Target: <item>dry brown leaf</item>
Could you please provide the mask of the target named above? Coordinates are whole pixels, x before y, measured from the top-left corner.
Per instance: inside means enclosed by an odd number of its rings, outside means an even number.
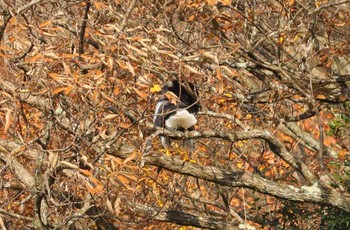
[[[71,85],[67,86],[59,87],[53,90],[52,93],[54,95],[58,94],[58,93],[62,92],[66,95],[67,95],[72,91],[73,87],[73,85]]]
[[[186,68],[191,72],[197,74],[201,74],[197,69],[188,65],[184,65],[185,69]]]
[[[148,54],[145,52],[131,45],[127,45],[125,46],[131,49],[141,56],[146,57],[148,57]]]
[[[112,57],[108,57],[107,62],[107,66],[109,71],[113,71],[114,63],[114,59]]]
[[[221,0],[221,2],[222,2],[224,6],[227,6],[231,5],[232,0]]]
[[[123,165],[125,165],[130,161],[131,161],[136,158],[138,154],[137,155],[138,151],[137,150],[133,151],[123,162]]]
[[[69,167],[72,169],[79,169],[79,167],[78,166],[66,161],[60,161],[60,163]]]
[[[118,87],[114,87],[113,92],[114,95],[117,96],[118,96],[120,92],[120,88]]]
[[[169,91],[168,90],[165,94],[164,92],[164,96],[167,97],[168,100],[173,104],[177,104],[180,100],[173,92]]]
[[[147,94],[144,93],[134,87],[132,87],[132,88],[141,99],[146,100],[147,98]]]
[[[207,0],[208,5],[213,6],[216,4],[217,0]]]
[[[55,153],[50,151],[49,154],[48,158],[49,162],[49,164],[50,168],[54,168],[57,164],[58,158],[58,153]]]
[[[109,212],[113,213],[114,211],[112,205],[112,204],[109,198],[107,198],[106,202],[106,206]]]
[[[97,194],[105,190],[103,190],[104,187],[98,179],[94,177],[89,177],[89,180],[93,183],[89,183],[87,180],[85,181],[87,186],[88,191],[92,194]]]
[[[7,133],[7,131],[9,128],[11,124],[11,114],[12,110],[7,108],[6,109],[2,109],[6,111],[5,120],[4,133]]]
[[[28,61],[26,62],[31,63],[35,63],[38,59],[42,57],[41,53],[39,53],[37,54],[32,57],[28,58]]]
[[[120,206],[121,202],[121,197],[120,199],[119,195],[115,201],[113,206],[115,215],[119,216],[117,215],[120,213],[121,209],[121,204]]]
[[[216,90],[218,94],[222,94],[224,90],[223,78],[221,72],[220,68],[217,68],[216,78],[217,77],[219,81],[219,83],[216,88]]]
[[[130,127],[132,124],[131,123],[119,122],[119,127],[126,129],[130,128]]]
[[[106,121],[111,120],[119,116],[118,114],[110,114],[108,115],[103,118],[102,117],[102,121]]]
[[[125,61],[121,60],[117,60],[117,62],[120,68],[124,69],[128,69],[128,68]]]
[[[6,46],[0,46],[0,50],[9,51],[11,51],[11,49]]]
[[[44,22],[38,25],[40,26],[38,27],[42,28],[50,24],[51,24],[51,22],[53,21],[49,20]]]
[[[91,177],[92,175],[92,173],[88,170],[83,169],[79,169],[80,173],[84,174],[83,175]]]
[[[129,182],[129,180],[126,176],[122,175],[118,175],[117,177],[121,183],[122,182],[126,187]]]
[[[128,62],[126,62],[127,69],[128,69],[133,76],[135,76],[135,70],[133,66]]]

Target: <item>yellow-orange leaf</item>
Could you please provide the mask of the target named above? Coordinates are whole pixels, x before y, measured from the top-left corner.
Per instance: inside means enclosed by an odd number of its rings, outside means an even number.
[[[129,183],[129,179],[123,175],[118,175],[117,177],[123,184],[127,185]]]
[[[118,96],[120,92],[120,91],[119,87],[115,87],[113,90],[113,94],[116,96]]]
[[[37,62],[35,61],[41,57],[43,56],[39,53],[34,56],[29,58],[28,57],[28,62],[31,63]]]
[[[231,4],[231,0],[221,0],[221,2],[222,2],[224,6],[229,6]]]
[[[79,55],[77,54],[63,53],[59,55],[63,58],[73,58]]]
[[[98,10],[100,10],[104,7],[106,6],[104,4],[100,2],[94,1],[95,8]]]
[[[65,95],[69,94],[73,88],[73,87],[74,86],[71,85],[67,86],[59,87],[53,90],[52,94],[55,95],[61,92],[64,92]]]
[[[89,176],[92,176],[92,173],[88,170],[80,169],[79,170],[83,175],[91,177]]]
[[[208,5],[213,6],[216,4],[217,0],[207,0],[208,4]]]
[[[11,49],[5,46],[0,46],[0,50],[9,51],[11,51]]]
[[[70,86],[67,86],[65,91],[64,92],[65,95],[67,95],[72,91],[73,87],[73,85],[68,85]]]
[[[55,79],[59,77],[60,75],[61,74],[53,73],[48,73],[49,76]]]
[[[88,191],[92,194],[96,194],[102,192],[104,187],[103,186],[100,182],[100,181],[93,177],[88,178],[94,183],[92,184],[87,181],[86,182]]]
[[[65,90],[66,90],[66,86],[62,87],[59,87],[53,90],[52,93],[54,95],[55,95]]]
[[[50,24],[51,22],[51,20],[47,21],[46,21],[40,24],[39,25],[40,28],[44,27]]]
[[[326,96],[322,94],[319,94],[315,96],[317,97],[315,98],[320,99],[326,99]]]
[[[157,84],[156,84],[154,85],[150,88],[151,93],[152,92],[153,93],[160,92],[161,90],[161,86]]]
[[[129,123],[120,122],[119,125],[120,127],[126,129],[130,128],[131,124]]]
[[[188,19],[189,22],[193,21],[195,17],[195,15],[191,15]]]
[[[241,203],[239,199],[238,198],[235,198],[231,199],[231,203],[230,201],[231,206],[236,207],[242,206],[241,205]]]
[[[130,160],[131,161],[137,157],[137,151],[136,150],[134,151],[123,161],[123,165],[127,164]]]
[[[345,156],[349,154],[350,154],[348,151],[349,150],[343,149],[339,151],[338,154],[339,159],[342,159],[340,160],[345,159]]]

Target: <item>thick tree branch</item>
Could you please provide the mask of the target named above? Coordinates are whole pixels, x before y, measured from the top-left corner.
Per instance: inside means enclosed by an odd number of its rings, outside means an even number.
[[[303,186],[300,188],[275,182],[264,178],[258,175],[252,173],[239,171],[231,171],[211,166],[204,166],[188,162],[185,162],[181,160],[166,156],[160,153],[155,152],[144,157],[145,163],[146,164],[158,166],[171,171],[191,176],[229,187],[244,187],[259,191],[259,192],[292,201],[301,202],[311,202],[324,204],[340,208],[347,211],[350,211],[350,194],[342,194],[333,189],[321,187],[316,181],[312,186]],[[122,158],[126,158],[130,155],[121,151],[115,151],[112,155]]]
[[[11,154],[11,151],[18,150],[14,149],[8,150],[5,146],[1,145],[0,146],[0,160],[4,161],[12,170],[21,183],[25,186],[26,190],[31,190],[34,188],[35,184],[34,178],[29,171],[25,169],[25,167],[16,160],[14,155]]]
[[[163,209],[151,207],[140,204],[129,204],[129,206],[133,212],[133,214],[138,216],[151,218],[158,221],[175,223],[181,225],[187,225],[200,228],[217,229],[228,229],[237,230],[241,229],[237,223],[233,223],[216,218],[212,217],[198,216],[194,215],[184,212],[176,210],[168,209]]]
[[[33,96],[31,93],[22,91],[22,93],[13,83],[6,81],[1,81],[0,79],[0,89],[11,95],[13,97],[34,107],[38,109],[43,112],[48,112],[49,110],[50,101],[49,99],[36,96]]]
[[[316,179],[312,172],[308,168],[303,162],[299,162],[296,158],[289,153],[282,143],[279,142],[269,131],[265,130],[264,131],[258,130],[254,130],[242,132],[238,132],[234,133],[215,130],[206,130],[201,132],[195,131],[188,132],[185,134],[181,132],[170,131],[165,129],[155,128],[157,130],[162,130],[162,134],[176,139],[181,139],[188,138],[192,139],[205,138],[218,138],[232,142],[234,142],[251,139],[261,139],[265,141],[269,146],[271,151],[272,151],[301,173],[309,182],[311,184],[315,183]]]

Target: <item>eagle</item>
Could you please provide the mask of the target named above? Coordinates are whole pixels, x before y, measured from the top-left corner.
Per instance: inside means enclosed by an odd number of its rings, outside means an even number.
[[[162,92],[163,96],[157,102],[153,119],[154,126],[162,127],[171,130],[175,130],[185,132],[194,130],[194,126],[197,122],[196,115],[200,109],[200,105],[198,101],[198,92],[193,84],[183,81],[180,82],[176,80],[174,80],[167,84],[162,87]],[[184,139],[183,146],[185,151],[185,155],[184,160],[189,160],[188,153],[193,151],[194,143],[192,139]],[[169,150],[171,145],[170,138],[166,136],[161,136],[161,142],[164,148],[166,149],[166,153],[169,154]]]

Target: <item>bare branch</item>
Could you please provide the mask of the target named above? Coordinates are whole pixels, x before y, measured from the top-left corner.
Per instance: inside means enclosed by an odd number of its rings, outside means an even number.
[[[217,229],[228,229],[237,230],[241,229],[238,223],[234,223],[213,217],[198,216],[187,213],[182,211],[167,209],[161,209],[148,206],[137,203],[133,204],[129,203],[130,207],[136,216],[146,217],[163,222],[168,222],[175,223],[181,225],[187,225],[200,228]]]
[[[187,138],[191,139],[206,138],[220,138],[227,141],[234,142],[251,139],[261,139],[266,141],[272,151],[301,173],[310,183],[315,183],[315,177],[311,171],[307,167],[303,162],[300,162],[288,152],[282,143],[281,143],[274,137],[268,131],[254,130],[243,132],[237,132],[233,133],[220,131],[216,130],[208,130],[200,132],[196,131],[192,131],[185,134],[182,132],[170,131],[165,129],[159,128],[155,128],[155,130],[162,130],[162,134],[172,138],[179,139],[183,139]]]
[[[127,24],[128,18],[129,20],[130,15],[136,4],[136,2],[139,0],[132,0],[132,2],[131,2],[127,11],[123,18],[122,22],[119,27],[119,31],[122,32],[123,32]]]
[[[34,0],[29,3],[25,5],[24,5],[17,10],[16,13],[16,14],[20,14],[26,11],[31,7],[42,2],[44,0]]]
[[[80,39],[79,46],[79,55],[83,54],[84,52],[84,39],[86,27],[88,20],[88,13],[92,2],[88,1],[86,3],[84,15],[83,20],[80,31],[79,36],[79,41]]]
[[[350,194],[342,194],[333,189],[321,187],[317,182],[310,186],[303,186],[299,188],[290,185],[286,185],[269,180],[249,172],[235,171],[230,171],[211,166],[204,166],[188,162],[185,162],[181,160],[166,156],[163,154],[155,152],[144,157],[146,164],[155,165],[171,171],[213,182],[224,186],[233,187],[246,187],[270,195],[281,198],[299,202],[315,202],[340,208],[346,211],[350,211]],[[120,151],[112,155],[124,158],[128,157],[128,155]]]

